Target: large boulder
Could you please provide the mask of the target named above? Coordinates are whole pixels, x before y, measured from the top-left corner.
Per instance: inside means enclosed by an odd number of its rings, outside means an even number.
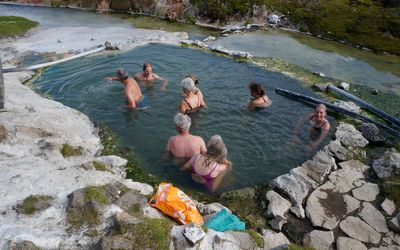
[[[351,190],[356,187],[354,184],[354,182],[360,179],[364,179],[365,178],[362,172],[349,170],[347,168],[343,169],[340,169],[331,173],[328,177],[329,180],[336,186],[336,190],[341,193],[345,193]]]
[[[348,170],[361,172],[363,173],[369,170],[370,168],[370,167],[357,160],[350,160],[348,161],[347,161],[339,163],[339,165],[342,169],[346,169]]]
[[[350,250],[348,249],[355,250],[367,250],[367,247],[361,242],[357,240],[350,238],[340,236],[342,237],[338,237],[336,241],[336,246],[337,250]]]
[[[291,203],[287,200],[274,191],[271,190],[267,192],[266,197],[269,202],[267,210],[267,216],[272,217],[282,216],[284,219],[287,212],[291,206]]]
[[[286,174],[278,177],[274,179],[271,183],[271,185],[287,195],[290,198],[293,205],[289,210],[294,213],[298,218],[305,218],[305,213],[302,205],[304,200],[307,196],[309,192],[309,187],[300,179],[291,174]]]
[[[307,201],[306,208],[306,215],[310,220],[313,226],[331,230],[335,229],[340,221],[342,219],[348,214],[355,210],[359,207],[359,202],[355,199],[348,195],[344,195],[336,190],[335,186],[332,182],[328,181],[313,192],[309,197]]]
[[[365,183],[365,184],[358,188],[352,190],[352,193],[355,198],[359,200],[366,201],[374,201],[379,193],[379,187],[377,184],[373,183]]]
[[[333,248],[331,246],[334,241],[334,235],[332,231],[327,231],[315,230],[305,235],[303,242],[304,242],[304,245],[312,247],[319,250],[329,250]]]
[[[267,229],[263,229],[262,236],[263,234],[264,244],[264,249],[271,249],[276,250],[283,249],[287,249],[287,248],[290,243],[290,242],[283,233],[276,233],[273,231]]]
[[[374,207],[371,203],[367,202],[363,202],[362,206],[364,206],[359,214],[360,217],[377,231],[383,233],[385,233],[389,231],[386,221],[386,220],[382,213]]]
[[[136,182],[134,182],[130,179],[126,179],[122,181],[122,185],[123,184],[130,189],[136,190],[140,192],[140,194],[145,195],[149,195],[153,193],[154,191],[153,187],[148,184],[144,183]]]
[[[400,153],[398,153],[393,147],[392,149],[386,150],[384,154],[378,159],[372,162],[372,166],[378,177],[382,178],[391,176],[393,174],[400,175]]]
[[[353,102],[348,102],[340,100],[333,103],[334,105],[356,113],[361,113],[361,110],[359,106],[358,106]]]
[[[364,147],[368,144],[368,140],[367,140],[363,137],[361,132],[357,130],[354,126],[350,124],[342,123],[337,128],[335,134],[336,139],[340,140],[340,141],[344,146],[359,147]]]
[[[341,221],[339,225],[341,230],[346,234],[352,238],[359,240],[365,243],[370,243],[375,244],[379,243],[381,239],[381,235],[370,226],[359,218],[354,216],[350,216],[345,219],[346,220]]]

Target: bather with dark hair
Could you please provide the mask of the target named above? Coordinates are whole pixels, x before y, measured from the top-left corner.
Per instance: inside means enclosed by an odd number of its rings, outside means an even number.
[[[270,106],[272,102],[268,97],[263,87],[260,83],[252,82],[248,85],[249,91],[249,92],[252,97],[248,105],[249,110],[253,111],[251,110],[263,109]]]
[[[207,152],[193,156],[185,165],[180,168],[181,171],[185,171],[192,170],[191,176],[193,180],[197,182],[205,185],[210,191],[214,191],[218,188],[221,183],[223,178],[226,173],[231,167],[231,162],[227,158],[227,150],[225,145],[220,135],[215,135],[210,138],[207,144]]]

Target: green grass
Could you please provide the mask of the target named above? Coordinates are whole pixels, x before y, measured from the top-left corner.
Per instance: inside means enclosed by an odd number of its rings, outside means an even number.
[[[300,246],[296,244],[290,244],[287,249],[288,250],[316,250],[315,248],[309,247]]]
[[[24,200],[18,207],[21,211],[22,213],[27,214],[32,214],[36,212],[37,210],[37,204],[42,201],[46,202],[50,200],[51,198],[50,196],[38,195],[30,195],[30,196],[24,199]]]
[[[105,204],[107,203],[107,199],[105,193],[106,192],[104,187],[100,186],[100,187],[93,186],[89,186],[85,188],[85,200],[92,200],[96,201],[101,204]]]
[[[19,36],[24,34],[30,29],[37,26],[39,23],[30,20],[22,17],[12,16],[0,16],[0,38],[11,36]]]
[[[136,224],[117,229],[117,233],[122,235],[130,240],[132,244],[132,249],[161,249],[159,250],[169,249],[170,239],[170,230],[172,226],[172,222],[168,220],[164,219],[157,219],[145,218],[143,223]]]
[[[101,223],[100,215],[98,214],[94,208],[90,207],[83,207],[83,209],[79,210],[73,210],[68,212],[67,220],[72,226],[72,228],[78,228],[83,225],[96,225]]]
[[[93,162],[93,166],[94,166],[96,170],[101,171],[109,171],[109,170],[106,165],[100,162],[94,161]]]
[[[60,151],[64,158],[72,157],[73,156],[82,155],[83,148],[81,147],[74,147],[68,144],[63,144],[63,146],[61,150]]]
[[[245,232],[249,234],[254,240],[255,241],[257,246],[261,248],[263,248],[264,244],[264,241],[261,235],[260,234],[253,230],[245,230]]]

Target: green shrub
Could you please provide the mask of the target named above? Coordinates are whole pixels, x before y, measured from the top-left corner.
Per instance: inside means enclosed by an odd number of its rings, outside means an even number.
[[[35,213],[38,209],[37,205],[41,202],[47,202],[52,199],[51,198],[50,196],[38,195],[31,195],[24,199],[24,200],[18,207],[21,211],[22,213],[27,214],[31,214]]]
[[[93,164],[96,170],[101,171],[109,171],[109,170],[106,165],[100,162],[94,161],[93,160]]]
[[[89,186],[85,188],[85,200],[92,200],[96,201],[101,204],[103,204],[107,203],[107,199],[105,193],[106,192],[104,187],[100,186],[100,187],[93,186]]]
[[[70,157],[73,156],[82,155],[83,148],[81,147],[74,147],[68,144],[63,144],[61,151],[60,151],[64,158]]]

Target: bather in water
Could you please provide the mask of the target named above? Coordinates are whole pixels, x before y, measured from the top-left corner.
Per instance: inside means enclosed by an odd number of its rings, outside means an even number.
[[[195,84],[192,78],[188,77],[187,77],[182,80],[183,92],[184,99],[182,101],[179,106],[179,111],[182,113],[191,113],[196,111],[201,108],[205,108],[206,106],[202,95],[196,94],[194,93],[198,90],[195,86]]]
[[[266,95],[266,93],[262,85],[259,83],[251,82],[248,87],[249,88],[249,92],[252,97],[248,105],[248,109],[252,111],[255,110],[260,110],[270,106],[272,102]]]

